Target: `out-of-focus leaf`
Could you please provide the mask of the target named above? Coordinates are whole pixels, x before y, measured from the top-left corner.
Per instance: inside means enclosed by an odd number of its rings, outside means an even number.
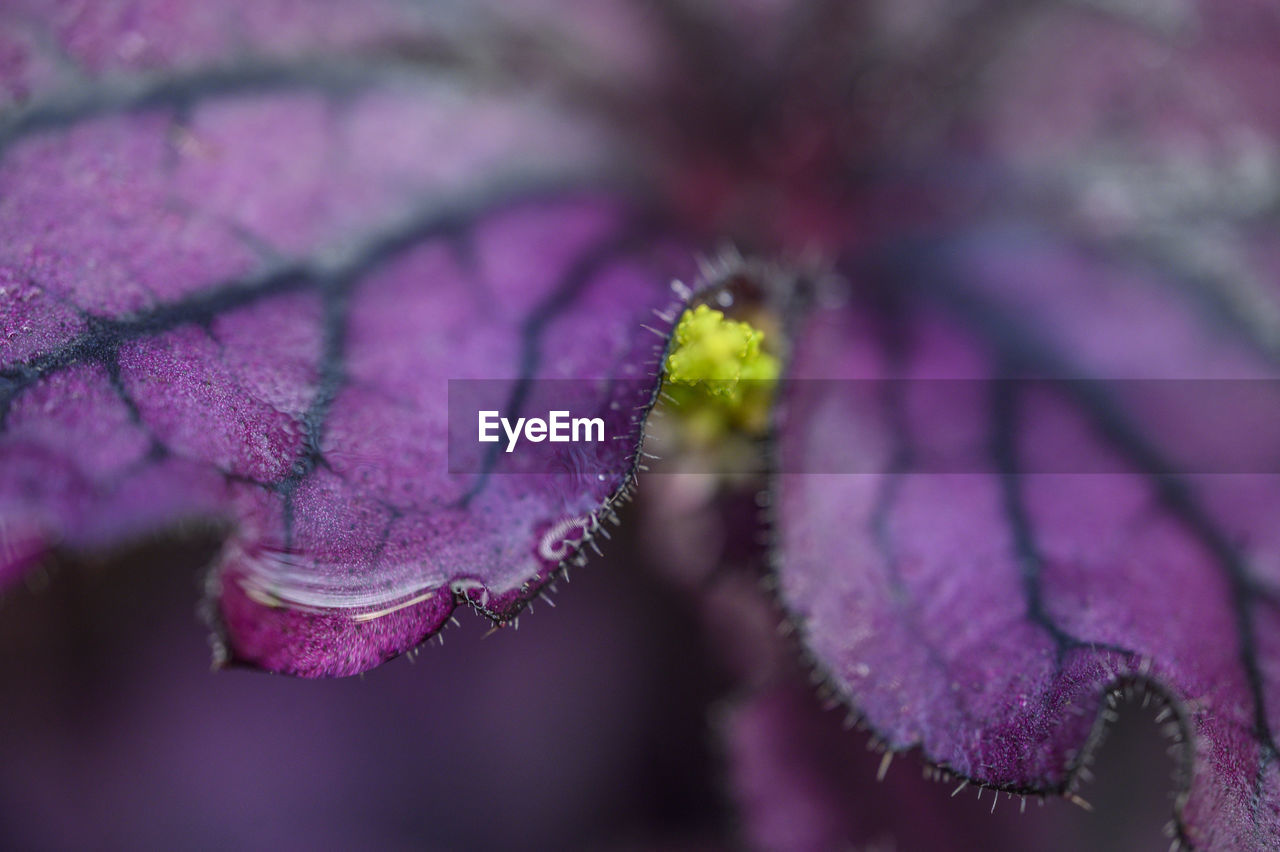
[[[1253,473],[1189,462],[1217,415],[1260,464],[1270,459],[1273,434],[1241,434],[1248,410],[1195,411],[1235,380],[1275,379],[1274,363],[1263,346],[1163,270],[1140,268],[1011,228],[945,244],[924,243],[847,271],[861,285],[805,315],[782,405],[777,503],[779,525],[778,580],[808,651],[835,688],[895,750],[919,745],[925,757],[962,777],[1003,790],[1069,793],[1091,753],[1111,692],[1137,682],[1170,694],[1168,715],[1194,766],[1188,796],[1176,802],[1180,838],[1210,848],[1269,847],[1280,829],[1275,730],[1279,723],[1276,512],[1280,507],[1280,479],[1272,465]],[[1170,416],[1139,392],[1157,386],[1189,404]],[[1258,384],[1254,401],[1276,410],[1275,382]]]

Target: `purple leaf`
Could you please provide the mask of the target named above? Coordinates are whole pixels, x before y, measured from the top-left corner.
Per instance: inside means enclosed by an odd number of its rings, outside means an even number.
[[[1207,307],[1211,292],[1181,277],[1176,267],[1141,265],[1003,228],[946,243],[926,242],[845,269],[858,286],[804,318],[782,406],[777,495],[780,588],[809,652],[835,688],[895,750],[919,746],[925,758],[966,779],[1011,792],[1071,793],[1106,718],[1110,694],[1134,686],[1169,699],[1167,722],[1194,766],[1188,793],[1176,801],[1178,838],[1210,849],[1270,846],[1280,831],[1280,777],[1274,732],[1279,724],[1276,512],[1280,509],[1280,478],[1273,473],[1220,473],[1186,462],[1195,405],[1229,380],[1275,377],[1274,355],[1233,316]],[[1135,376],[1180,392],[1187,407],[1173,417],[1147,404]],[[1235,430],[1233,439],[1267,457],[1275,432],[1252,435]],[[970,466],[941,469],[931,461],[943,449]],[[1252,401],[1275,408],[1280,392],[1272,381]],[[1243,412],[1229,411],[1219,425],[1237,425]],[[807,382],[816,378],[871,381]]]
[[[1040,849],[1086,849],[1087,838],[1072,837],[1069,813],[1049,808],[1027,807],[1028,801],[989,792],[974,801],[973,790],[962,789],[966,796],[951,796],[957,784],[939,785],[928,771],[923,779],[914,761],[895,761],[889,752],[879,753],[866,736],[846,729],[839,713],[822,712],[811,690],[801,683],[782,681],[739,700],[724,714],[721,731],[728,757],[728,776],[751,847],[776,852],[817,852],[834,849],[957,849],[1023,850],[1032,836]]]
[[[606,159],[592,127],[568,114],[423,63],[406,63],[389,46],[434,36],[408,5],[390,4],[314,18],[283,10],[275,27],[268,4],[249,4],[226,42],[203,21],[204,4],[174,4],[166,34],[144,8],[136,32],[123,5],[61,31],[41,8],[8,12],[27,52],[10,91],[24,100],[0,122],[0,412],[0,581],[11,581],[47,549],[100,550],[192,520],[225,523],[230,533],[209,584],[226,659],[304,676],[347,675],[369,668],[434,634],[464,599],[500,623],[515,615],[585,543],[630,487],[639,427],[635,411],[649,401],[656,379],[652,310],[670,306],[670,261],[651,223],[617,193],[580,189]],[[571,459],[570,474],[511,473],[507,458],[494,457],[483,471],[447,472],[447,379],[497,379],[513,409],[534,403],[530,382],[541,379],[611,380],[573,384],[571,403],[603,413],[609,434],[627,437]],[[38,60],[96,68],[91,79],[53,74],[30,82]],[[325,63],[319,51],[348,49],[347,59]],[[130,31],[141,52],[121,63]],[[218,64],[234,44],[236,64]]]

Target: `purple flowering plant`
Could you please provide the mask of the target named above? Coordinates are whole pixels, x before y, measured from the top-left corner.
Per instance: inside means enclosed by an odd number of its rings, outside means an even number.
[[[983,821],[944,808],[966,787],[1016,810],[1046,796],[1085,804],[1081,786],[1121,703],[1151,704],[1174,755],[1168,840],[1184,850],[1280,847],[1280,477],[1269,410],[1280,398],[1280,10],[1251,0],[1108,0],[1038,3],[859,0],[522,0],[513,4],[256,0],[6,0],[0,4],[0,581],[9,618],[50,593],[27,590],[57,566],[107,560],[114,578],[160,541],[165,563],[198,565],[216,665],[321,679],[363,674],[438,637],[472,609],[497,630],[558,590],[569,645],[617,635],[636,645],[680,622],[697,634],[690,714],[715,704],[715,767],[730,815],[678,841],[687,848],[1050,848],[1033,823]],[[548,410],[547,394],[598,416],[610,440],[552,451],[553,471],[491,445],[467,468],[452,464],[451,386],[476,381],[513,417]],[[566,595],[559,585],[601,552],[612,572],[645,571],[660,600],[630,634],[590,621],[620,604],[605,591]],[[451,726],[499,702],[494,681],[461,663],[430,676],[433,691],[477,679],[488,688],[435,716]],[[894,754],[951,785],[886,797]],[[934,818],[884,823],[882,812],[906,802]],[[551,680],[562,648],[553,644],[527,677]],[[24,824],[16,843],[77,845]],[[249,711],[268,679],[233,680]],[[432,826],[416,826],[413,845],[450,846]],[[632,649],[610,658],[614,676],[642,657]],[[0,792],[38,811],[16,780]],[[159,839],[121,829],[109,845]]]

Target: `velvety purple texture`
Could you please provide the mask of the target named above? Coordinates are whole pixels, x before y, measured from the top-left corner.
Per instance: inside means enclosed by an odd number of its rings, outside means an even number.
[[[0,126],[0,304],[3,435],[0,439],[1,580],[11,581],[47,548],[99,551],[192,519],[229,524],[229,538],[209,584],[224,659],[307,676],[356,674],[424,640],[466,599],[500,622],[514,614],[596,530],[630,482],[643,409],[657,382],[653,310],[671,307],[670,265],[647,223],[619,197],[574,189],[606,159],[586,123],[527,98],[461,83],[430,67],[406,68],[391,51],[371,49],[397,37],[430,39],[434,31],[406,4],[336,5],[332,16],[249,3],[243,12],[163,2],[61,18],[44,6],[6,10],[15,34],[38,32],[55,41],[30,56],[68,54],[97,71],[94,78],[25,83],[25,99]],[[446,469],[447,379],[505,381],[514,416],[531,380],[553,378],[602,380],[575,384],[575,408],[600,409],[611,435],[630,436],[567,458],[564,474],[510,473],[501,455],[483,473],[449,474]],[[341,48],[359,67],[315,65],[317,52]],[[212,62],[232,47],[227,38],[250,51],[229,69]],[[204,18],[225,13],[231,32],[208,26]]]
[[[919,746],[925,758],[976,782],[1011,791],[1070,792],[1089,752],[1108,691],[1136,681],[1171,694],[1195,768],[1188,800],[1176,803],[1182,839],[1210,848],[1262,848],[1280,834],[1280,777],[1273,732],[1280,723],[1280,693],[1274,675],[1280,620],[1272,599],[1279,575],[1274,531],[1280,484],[1276,474],[1187,474],[1178,464],[1185,423],[1157,417],[1126,397],[1125,377],[1223,379],[1274,375],[1274,361],[1238,323],[1203,309],[1203,294],[1179,286],[1165,271],[1122,266],[1012,227],[943,243],[925,243],[848,274],[863,275],[857,296],[837,295],[803,318],[789,375],[794,378],[896,378],[870,397],[856,393],[864,385],[792,382],[784,392],[780,415],[780,469],[815,469],[805,458],[875,473],[837,475],[781,473],[775,482],[778,526],[777,569],[781,592],[816,666],[894,750]],[[915,469],[920,455],[944,442],[966,442],[989,460],[989,472],[939,473]],[[957,406],[917,379],[977,379],[1000,376],[988,395],[962,394]],[[1037,460],[1096,456],[1111,458],[1113,473],[1042,473]],[[893,286],[891,298],[867,298],[879,286]]]
[[[632,330],[671,298],[658,271],[621,248],[597,249],[623,228],[616,211],[603,202],[533,202],[487,214],[475,222],[433,221],[387,257],[337,274],[289,270],[247,283],[233,279],[149,308],[97,314],[67,342],[54,342],[10,367],[5,518],[18,530],[40,530],[51,543],[73,548],[99,546],[185,518],[213,515],[236,524],[218,569],[223,620],[230,656],[275,670],[306,674],[351,674],[382,661],[435,632],[464,594],[500,619],[517,610],[597,525],[597,513],[625,487],[640,431],[635,412],[647,402],[656,378],[653,344]],[[607,442],[565,474],[504,474],[505,455],[484,473],[446,473],[446,380],[470,374],[508,377],[512,395],[523,377],[620,378],[596,388],[575,383],[608,418],[610,431],[633,440]],[[536,248],[546,267],[505,274],[506,258],[532,255]],[[465,238],[477,254],[472,266],[459,252]]]

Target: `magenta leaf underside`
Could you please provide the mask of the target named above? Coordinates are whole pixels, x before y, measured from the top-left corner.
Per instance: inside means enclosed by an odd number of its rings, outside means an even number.
[[[815,665],[893,750],[918,747],[925,758],[961,777],[1012,792],[1071,792],[1089,753],[1109,692],[1135,682],[1172,694],[1195,767],[1187,799],[1177,801],[1180,839],[1213,849],[1266,846],[1279,830],[1275,737],[1280,701],[1274,671],[1280,633],[1274,513],[1280,499],[1280,479],[1274,473],[1225,473],[1188,468],[1179,458],[1195,442],[1184,421],[1129,399],[1136,379],[1200,380],[1192,388],[1212,388],[1212,380],[1274,378],[1275,362],[1258,340],[1225,313],[1205,310],[1205,294],[1166,268],[1131,264],[1010,228],[996,228],[965,239],[921,243],[845,270],[862,287],[804,315],[780,415],[777,572],[782,594]],[[945,446],[973,465],[943,472],[927,461]],[[856,475],[806,473],[818,461]],[[878,380],[864,383],[800,382],[798,378]],[[943,394],[939,380],[950,380],[965,393]],[[1247,436],[1265,450],[1270,433]]]

